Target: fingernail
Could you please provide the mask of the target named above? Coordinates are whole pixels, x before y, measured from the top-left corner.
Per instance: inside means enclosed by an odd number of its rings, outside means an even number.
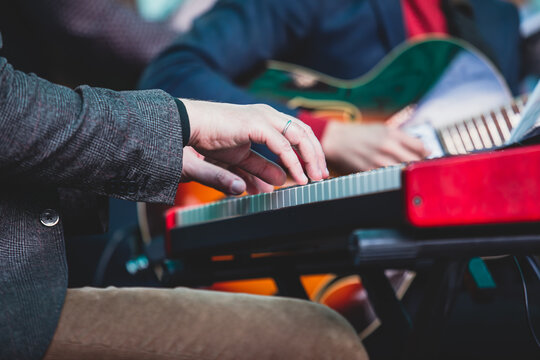
[[[328,168],[325,168],[324,173],[325,173],[325,177],[328,177],[330,174]]]
[[[303,184],[307,184],[308,183],[308,179],[306,175],[304,173],[302,176],[302,182]]]
[[[245,188],[244,184],[242,181],[238,180],[234,180],[231,187],[233,193],[236,194],[240,194],[244,192]]]

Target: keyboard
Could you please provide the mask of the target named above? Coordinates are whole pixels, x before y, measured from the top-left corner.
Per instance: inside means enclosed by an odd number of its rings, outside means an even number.
[[[335,178],[302,186],[286,188],[270,193],[227,199],[210,204],[191,208],[173,209],[167,213],[166,251],[169,257],[183,256],[212,247],[218,252],[257,245],[259,250],[286,251],[306,245],[316,247],[317,239],[324,239],[325,246],[332,246],[327,240],[336,237],[342,237],[356,229],[363,228],[439,228],[531,223],[540,222],[540,189],[537,185],[540,174],[540,145],[531,146],[467,155],[454,156],[395,166]]]

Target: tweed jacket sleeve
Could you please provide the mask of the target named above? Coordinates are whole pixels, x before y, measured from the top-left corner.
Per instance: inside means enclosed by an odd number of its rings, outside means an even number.
[[[0,183],[19,187],[26,186],[74,188],[99,194],[130,200],[173,203],[182,168],[182,130],[177,106],[173,98],[164,92],[157,90],[146,91],[116,92],[104,89],[81,86],[74,90],[50,83],[34,75],[28,75],[13,69],[4,58],[0,58]]]

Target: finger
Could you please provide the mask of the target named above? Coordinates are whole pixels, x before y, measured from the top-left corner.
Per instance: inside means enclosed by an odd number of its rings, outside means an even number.
[[[371,169],[379,168],[394,165],[397,163],[395,159],[391,157],[380,154],[376,154],[378,155],[373,156],[370,160]]]
[[[274,186],[271,185],[239,168],[235,167],[228,169],[235,173],[244,179],[247,186],[246,190],[248,194],[256,194],[270,192],[274,191]]]
[[[311,127],[299,120],[291,116],[287,117],[292,121],[298,126],[299,126],[305,131],[308,136],[309,140],[313,146],[316,153],[316,157],[318,160],[319,165],[318,165],[322,172],[323,178],[327,178],[329,175],[329,173],[326,162],[326,158],[321,144],[319,140],[315,135]]]
[[[254,176],[241,169],[236,166],[231,166],[223,162],[210,157],[206,157],[204,161],[227,170],[239,176],[243,179],[246,184],[246,189],[245,191],[249,194],[256,194],[264,192],[270,192],[274,190],[273,186]]]
[[[320,165],[321,161],[317,156],[317,152],[313,143],[309,140],[309,136],[305,129],[293,122],[286,132],[285,136],[290,143],[296,149],[303,160],[308,176],[313,180],[318,181],[323,179],[323,173]]]
[[[300,185],[307,184],[308,180],[303,170],[299,160],[291,145],[287,139],[279,132],[274,127],[269,126],[265,129],[261,129],[261,131],[252,133],[250,140],[254,142],[266,145],[272,152],[278,156],[283,164],[288,170],[294,180]],[[281,186],[285,180],[281,183],[277,183],[261,177],[262,179],[271,184]],[[253,172],[246,169],[249,172],[255,175]]]
[[[241,177],[225,169],[198,158],[190,159],[189,172],[189,179],[199,182],[204,185],[214,188],[227,194],[236,195],[242,194],[246,189],[246,183]]]
[[[331,164],[336,170],[342,173],[347,174],[362,171],[366,171],[374,168],[376,166],[365,160],[365,156],[362,154],[357,154],[351,153],[341,158],[339,162]]]
[[[266,193],[274,191],[274,186],[265,182],[258,178],[251,176],[250,180],[246,182],[247,186],[247,190],[246,190],[248,194],[255,194]]]
[[[286,175],[282,168],[276,164],[250,149],[247,153],[247,156],[235,164],[237,168],[241,169],[262,180],[267,183],[278,186],[282,185],[286,180]]]

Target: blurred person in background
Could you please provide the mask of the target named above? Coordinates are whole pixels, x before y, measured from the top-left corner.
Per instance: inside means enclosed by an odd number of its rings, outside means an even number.
[[[9,57],[14,66],[28,72],[33,72],[47,79],[71,86],[86,84],[121,89],[133,89],[140,74],[149,61],[169,44],[180,32],[188,29],[192,21],[211,6],[211,1],[202,0],[198,2],[176,0],[171,2],[167,8],[154,6],[149,10],[148,2],[139,1],[137,5],[131,1],[113,0],[22,0],[20,1],[5,1],[0,4],[0,20],[4,42],[3,55]]]
[[[430,34],[450,35],[466,40],[484,52],[498,67],[513,91],[517,92],[521,70],[521,44],[518,13],[514,5],[496,0],[451,1],[395,0],[262,0],[258,1],[222,0],[195,22],[192,29],[179,37],[151,63],[140,81],[141,88],[161,88],[174,95],[217,101],[227,101],[243,104],[265,102],[289,114],[299,116],[312,127],[322,144],[329,164],[345,172],[359,171],[423,158],[427,153],[418,139],[411,137],[400,131],[383,125],[330,122],[251,94],[239,85],[247,83],[263,70],[267,60],[276,60],[306,67],[327,75],[346,80],[355,79],[368,72],[386,55],[405,41]]]
[[[174,29],[180,32],[184,32],[190,29],[194,20],[207,11],[218,1],[216,0],[136,0],[136,7],[141,16],[147,20],[152,21],[165,21]]]

